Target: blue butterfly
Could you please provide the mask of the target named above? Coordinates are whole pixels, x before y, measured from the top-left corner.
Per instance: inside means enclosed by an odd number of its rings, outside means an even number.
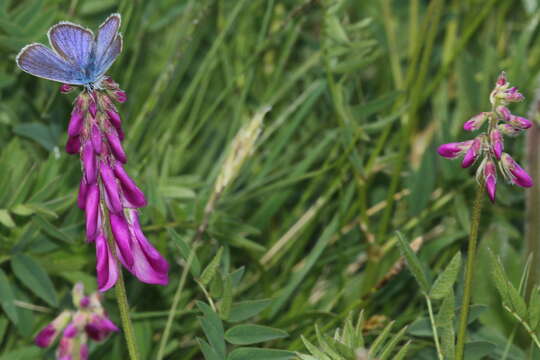
[[[112,14],[101,24],[96,38],[92,31],[77,24],[66,22],[61,22],[51,27],[48,32],[48,38],[52,49],[40,43],[35,43],[25,46],[18,54],[16,60],[18,66],[24,71],[35,76],[72,85],[82,85],[88,89],[101,88],[100,84],[104,74],[109,68],[122,50],[122,35],[118,32],[121,22],[121,14]]]

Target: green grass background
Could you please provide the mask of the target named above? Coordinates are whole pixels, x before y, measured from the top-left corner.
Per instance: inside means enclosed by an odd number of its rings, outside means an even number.
[[[126,274],[129,300],[142,359],[154,359],[184,263],[177,240],[166,230],[173,229],[188,243],[203,217],[203,210],[234,134],[261,109],[270,105],[256,149],[218,203],[197,255],[203,266],[209,263],[221,245],[225,248],[219,274],[245,267],[245,275],[233,291],[233,302],[273,298],[266,310],[247,322],[284,329],[289,336],[257,346],[307,353],[300,336],[315,341],[315,324],[331,335],[349,313],[365,309],[368,318],[379,314],[403,327],[427,316],[422,296],[410,272],[402,271],[383,284],[379,284],[399,257],[394,230],[424,242],[418,254],[431,277],[437,275],[458,249],[465,249],[470,218],[469,209],[475,186],[472,171],[460,169],[459,163],[440,159],[434,151],[440,143],[471,138],[460,127],[472,115],[489,109],[489,93],[499,72],[505,69],[512,84],[519,86],[527,100],[512,107],[514,113],[526,115],[533,102],[540,62],[539,32],[540,6],[535,0],[383,0],[379,1],[281,0],[124,0],[2,0],[0,6],[0,304],[11,307],[9,293],[18,301],[16,322],[0,313],[0,360],[54,358],[33,346],[33,336],[63,308],[70,307],[70,290],[75,281],[83,281],[89,290],[95,289],[95,247],[84,242],[83,213],[75,206],[81,164],[63,151],[73,94],[60,95],[58,84],[29,76],[16,68],[14,58],[21,47],[32,42],[46,42],[46,29],[61,19],[96,28],[110,12],[120,12],[123,18],[124,50],[109,72],[128,94],[128,102],[119,106],[126,133],[127,168],[147,195],[150,205],[141,212],[146,234],[171,263],[170,284],[165,287],[145,285]],[[516,324],[505,314],[489,275],[488,246],[501,256],[512,280],[517,283],[525,261],[523,233],[526,222],[524,199],[528,193],[499,181],[497,203],[483,210],[474,303],[480,305],[470,338],[493,344],[485,358],[498,360]],[[205,297],[189,275],[166,349],[167,359],[203,359],[196,338],[204,338],[194,301]],[[432,342],[419,325],[404,336],[412,341],[408,359],[435,359]],[[116,336],[91,348],[91,359],[127,359],[122,335]],[[534,358],[527,336],[516,331],[508,359]],[[524,137],[508,140],[505,146],[520,163],[524,161]],[[120,322],[112,292],[105,295],[105,304],[114,321]],[[30,261],[35,265],[30,272],[14,271],[14,264]],[[382,330],[376,324],[366,329],[368,342]]]

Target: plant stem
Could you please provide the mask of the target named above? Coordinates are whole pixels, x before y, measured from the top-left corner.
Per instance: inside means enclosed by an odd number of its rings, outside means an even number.
[[[196,244],[195,244],[191,251],[187,262],[184,268],[177,288],[174,296],[172,305],[168,315],[167,321],[160,344],[158,352],[156,359],[159,360],[163,359],[166,344],[169,337],[175,315],[177,314],[177,310],[181,296],[181,294],[185,284],[189,270],[196,251]]]
[[[121,318],[122,324],[124,330],[124,334],[128,349],[129,355],[131,360],[138,360],[139,358],[135,340],[134,331],[132,323],[130,319],[129,312],[129,308],[124,281],[121,268],[120,268],[117,282],[115,286],[115,293],[117,300]]]
[[[473,206],[472,220],[468,246],[468,254],[465,272],[465,282],[464,291],[459,324],[456,353],[456,360],[462,360],[464,356],[464,349],[466,332],[472,287],[475,256],[477,244],[478,232],[480,221],[482,205],[484,193],[484,185],[483,181],[480,181],[477,187],[475,200]]]
[[[431,301],[428,295],[424,294],[427,303],[429,315],[433,333],[434,340],[439,360],[444,360],[444,356],[443,356],[439,341],[439,338],[433,312]]]

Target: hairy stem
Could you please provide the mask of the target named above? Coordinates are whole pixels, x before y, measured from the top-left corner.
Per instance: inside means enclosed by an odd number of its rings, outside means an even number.
[[[432,328],[434,341],[435,343],[436,348],[438,357],[439,360],[444,360],[440,344],[439,339],[437,328],[435,322],[432,306],[431,301],[428,295],[424,294],[427,304],[429,316]]]
[[[478,230],[480,222],[482,205],[484,193],[484,185],[482,181],[480,181],[477,186],[475,200],[473,206],[472,220],[468,246],[468,254],[465,272],[465,280],[464,291],[459,324],[456,353],[456,360],[463,360],[464,354],[464,349],[470,302],[473,279],[473,275],[476,249],[477,246]]]
[[[115,294],[119,309],[125,339],[127,344],[129,355],[131,360],[138,360],[139,358],[138,352],[136,344],[133,326],[129,314],[129,307],[126,292],[126,290],[121,267],[116,252],[116,246],[112,237],[110,229],[107,238],[108,245],[116,261],[118,268],[118,279],[115,285]]]

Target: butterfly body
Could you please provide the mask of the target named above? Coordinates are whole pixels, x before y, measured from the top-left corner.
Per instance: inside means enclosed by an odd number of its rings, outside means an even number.
[[[89,90],[100,89],[104,75],[122,50],[122,37],[119,31],[121,20],[120,14],[112,14],[100,26],[96,37],[92,31],[77,24],[66,22],[58,23],[49,29],[48,38],[52,49],[42,44],[36,43],[25,46],[17,55],[16,62],[22,70],[35,76],[71,85],[83,86]]]

